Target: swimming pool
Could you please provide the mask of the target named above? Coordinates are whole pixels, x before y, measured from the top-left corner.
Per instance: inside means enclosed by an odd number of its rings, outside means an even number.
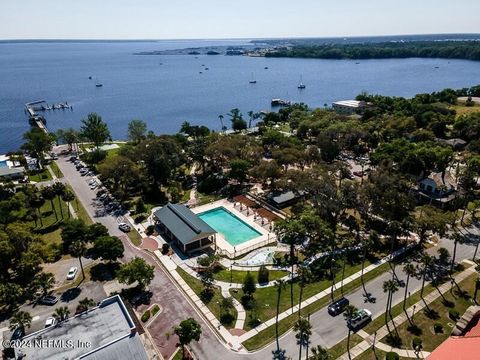
[[[254,238],[261,236],[262,234],[231,213],[223,207],[219,207],[214,209],[197,214],[197,216],[222,235],[227,240],[230,245],[234,246],[239,245]]]
[[[4,161],[0,161],[0,168],[3,168],[8,167],[7,162],[5,159]]]

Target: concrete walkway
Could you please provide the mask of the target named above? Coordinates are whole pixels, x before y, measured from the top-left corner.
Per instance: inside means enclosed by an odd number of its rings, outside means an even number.
[[[383,327],[376,331],[376,336],[375,347],[383,351],[388,352],[392,351],[397,353],[400,357],[413,358],[425,358],[431,353],[423,351],[417,352],[413,350],[409,350],[394,348],[388,345],[378,341],[389,334],[386,324]],[[452,284],[448,282],[440,286],[437,291],[432,291],[421,300],[407,309],[408,316],[411,317],[414,315],[414,311],[417,313],[425,308],[425,303],[430,304],[439,298],[443,294],[451,290]],[[356,333],[364,339],[364,340],[350,350],[350,355],[351,359],[355,358],[373,346],[374,339],[375,335],[371,335],[362,330],[361,330]],[[455,282],[459,283],[476,272],[474,263],[468,260],[464,260],[464,263],[468,264],[470,267],[459,274],[455,278]],[[409,320],[408,319],[404,311],[402,313],[389,322],[389,325],[397,327]],[[349,358],[348,353],[344,353],[339,359],[344,360],[348,360]]]

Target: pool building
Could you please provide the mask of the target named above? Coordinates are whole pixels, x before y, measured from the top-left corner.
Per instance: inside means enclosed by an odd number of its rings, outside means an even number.
[[[174,242],[184,253],[189,254],[196,251],[204,249],[213,245],[216,251],[216,236],[217,232],[188,208],[185,205],[168,203],[166,206],[154,212],[154,219],[156,224],[159,229],[161,234],[169,240]]]

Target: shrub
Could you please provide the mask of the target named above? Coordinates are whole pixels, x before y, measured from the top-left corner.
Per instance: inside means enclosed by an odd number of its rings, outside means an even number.
[[[147,226],[145,233],[149,236],[153,234],[155,231],[155,227],[154,225],[151,225]]]
[[[142,223],[147,217],[147,215],[145,214],[140,214],[135,217],[134,222],[137,224]]]
[[[169,250],[170,250],[170,246],[168,244],[164,243],[162,246],[161,253],[164,255],[168,254]]]
[[[412,343],[413,349],[421,349],[422,347],[422,339],[418,337],[414,337]]]
[[[387,353],[386,354],[386,360],[399,360],[399,355],[397,353],[393,352],[389,352]]]
[[[142,198],[139,198],[136,203],[135,213],[136,212],[138,214],[146,212],[146,208],[144,202]]]
[[[150,310],[146,310],[142,316],[141,317],[141,321],[143,322],[147,322],[151,316],[151,314]]]
[[[258,275],[258,282],[259,284],[268,283],[269,281],[269,270],[265,267],[267,266],[262,265],[259,270]]]
[[[443,325],[440,323],[435,323],[434,326],[434,332],[438,334],[439,333],[443,333]]]
[[[458,320],[460,316],[458,311],[454,309],[450,309],[449,311],[449,315],[450,319],[455,320],[453,321],[457,321]]]
[[[161,308],[157,305],[154,305],[154,306],[151,311],[151,315],[154,316],[160,309]]]

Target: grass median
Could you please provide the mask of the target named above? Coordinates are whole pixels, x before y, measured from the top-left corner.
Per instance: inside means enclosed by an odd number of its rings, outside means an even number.
[[[242,343],[248,350],[252,351],[260,348],[275,340],[275,325],[273,325]],[[327,306],[331,301],[331,297],[328,295],[307,306],[303,307],[301,312],[305,316],[313,313]],[[281,335],[293,327],[293,325],[298,318],[298,314],[295,313],[280,321],[279,322],[279,335]],[[365,283],[375,278],[390,269],[389,263],[385,263],[363,275]],[[359,278],[343,286],[343,290],[346,295],[361,286],[361,279]],[[333,292],[335,298],[341,296],[341,291],[339,289]],[[289,295],[289,287],[284,291]],[[275,311],[275,306],[273,310]]]

